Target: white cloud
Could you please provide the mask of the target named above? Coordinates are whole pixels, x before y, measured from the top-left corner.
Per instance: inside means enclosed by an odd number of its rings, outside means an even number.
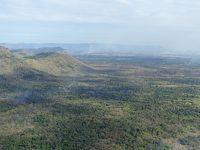
[[[123,4],[130,5],[132,3],[128,0],[117,0],[115,1],[119,2]]]
[[[124,4],[128,2],[129,1],[124,0],[120,0],[120,3],[114,0],[110,2],[104,1],[105,0],[100,1],[96,0],[87,0],[83,1],[79,0],[42,0],[38,1],[30,0],[21,0],[20,2],[17,0],[3,0],[4,5],[0,5],[0,19],[4,19],[11,20],[15,19],[22,20],[38,20],[61,21],[70,21],[74,22],[78,21],[103,22],[116,21],[116,20],[120,21],[120,15],[124,13],[119,11],[124,9],[122,3]]]
[[[140,39],[144,42],[149,41],[153,39],[158,42],[162,43],[166,43],[166,41],[172,41],[172,43],[181,43],[182,41],[189,41],[189,37],[192,39],[199,37],[200,27],[200,0],[1,0],[0,7],[0,21],[3,22],[8,20],[15,21],[29,21],[38,22],[42,21],[61,22],[88,23],[107,23],[115,25],[121,25],[125,28],[118,33],[124,33],[123,40],[127,35],[127,38],[131,38],[131,35],[140,34]],[[118,31],[113,30],[113,35],[117,34]],[[155,35],[160,37],[151,37]],[[180,39],[185,38],[184,40]],[[138,35],[134,37],[138,37]]]
[[[106,22],[110,23],[114,22],[123,23],[129,23],[129,24],[144,20],[145,22],[152,18],[153,23],[159,23],[169,25],[169,24],[174,25],[179,24],[178,22],[182,23],[184,19],[188,21],[197,23],[196,19],[199,19],[200,7],[200,2],[196,0],[161,0],[163,1],[157,0],[109,0],[111,1],[103,0],[41,0],[1,0],[0,9],[0,19],[15,20],[36,20],[57,21],[86,22]],[[174,21],[174,23],[171,22]]]

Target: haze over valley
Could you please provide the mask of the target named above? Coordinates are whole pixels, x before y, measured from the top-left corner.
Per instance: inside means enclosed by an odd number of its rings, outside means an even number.
[[[12,52],[19,53],[25,53],[28,55],[37,54],[43,52],[52,52],[69,53],[74,56],[81,55],[93,55],[114,56],[150,56],[159,57],[163,56],[163,57],[167,56],[178,57],[188,57],[196,60],[200,55],[200,52],[195,50],[182,50],[180,51],[172,49],[168,49],[164,47],[157,45],[136,45],[118,44],[114,44],[92,43],[79,43],[75,44],[65,43],[17,43],[14,44],[10,43],[3,43],[0,45],[10,48]]]

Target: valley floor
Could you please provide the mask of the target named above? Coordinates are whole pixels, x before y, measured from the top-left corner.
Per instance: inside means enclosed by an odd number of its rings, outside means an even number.
[[[0,76],[0,149],[19,150],[25,150],[29,149],[46,150],[62,149],[71,150],[164,150],[172,149],[177,150],[196,150],[200,149],[200,66],[191,65],[189,60],[185,58],[159,58],[137,57],[113,57],[77,56],[82,61],[90,65],[95,69],[83,74],[66,76],[53,76],[46,74],[45,77],[30,78],[30,76],[19,79],[7,76]]]

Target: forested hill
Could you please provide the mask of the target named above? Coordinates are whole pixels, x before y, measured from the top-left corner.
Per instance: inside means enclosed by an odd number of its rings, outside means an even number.
[[[3,74],[13,73],[21,69],[32,69],[50,74],[52,75],[65,76],[69,74],[77,73],[81,73],[81,71],[85,71],[92,68],[87,65],[74,58],[68,54],[64,53],[55,53],[51,52],[45,53],[41,53],[31,56],[22,55],[13,53],[7,48],[3,47],[0,47],[0,73]]]

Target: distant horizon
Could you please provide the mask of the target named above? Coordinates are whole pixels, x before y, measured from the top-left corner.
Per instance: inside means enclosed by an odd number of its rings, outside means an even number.
[[[159,46],[163,47],[161,45],[155,44],[138,44],[122,43],[111,43],[95,42],[0,42],[0,44],[98,44],[113,45],[123,45],[138,46]]]
[[[72,53],[77,51],[85,52],[92,51],[108,53],[113,51],[114,52],[124,53],[128,54],[128,52],[134,52],[146,54],[145,53],[156,55],[156,52],[158,55],[162,53],[168,54],[181,55],[188,55],[192,56],[196,55],[200,55],[200,51],[193,49],[187,50],[189,49],[172,49],[164,47],[160,45],[149,45],[130,44],[110,43],[74,43],[76,42],[72,43],[44,43],[40,42],[36,43],[25,43],[18,42],[20,43],[0,43],[0,46],[2,46],[6,47],[10,49],[31,49],[50,48],[54,48],[59,47],[57,48],[67,49],[71,51]]]

